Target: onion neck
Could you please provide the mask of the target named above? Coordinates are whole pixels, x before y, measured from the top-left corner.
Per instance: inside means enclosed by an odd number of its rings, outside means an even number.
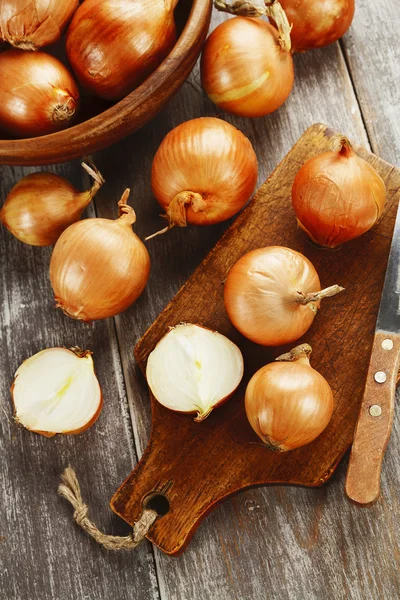
[[[297,292],[298,294],[298,303],[305,305],[311,302],[316,302],[321,300],[325,298],[334,296],[346,289],[338,285],[334,285],[326,288],[318,292],[305,294],[301,292]]]
[[[265,6],[257,5],[247,0],[235,0],[230,4],[224,0],[214,0],[214,5],[217,10],[238,16],[253,17],[260,17],[264,16],[271,17],[275,23],[279,33],[279,43],[283,51],[291,52],[291,39],[290,37],[291,27],[288,21],[286,14],[278,0],[265,1]]]
[[[95,195],[105,182],[103,177],[97,167],[92,163],[89,164],[85,162],[82,162],[81,165],[92,178],[94,182],[90,190],[91,197],[94,197]]]
[[[302,305],[307,305],[316,315],[318,308],[315,303],[320,302],[322,299],[334,296],[346,289],[338,285],[334,285],[323,289],[323,290],[313,293],[304,294],[303,292],[296,292],[296,301]]]
[[[128,187],[124,192],[121,198],[118,203],[119,211],[119,217],[116,222],[120,224],[125,226],[130,227],[136,222],[136,214],[133,208],[126,203],[128,199],[130,194],[130,190]]]
[[[145,238],[146,241],[165,233],[175,226],[182,227],[187,227],[187,210],[186,208],[189,204],[194,212],[200,212],[206,209],[207,204],[203,197],[200,193],[189,191],[184,191],[177,194],[173,199],[167,209],[165,217],[168,221],[168,226],[157,232]]]
[[[351,144],[349,140],[345,137],[341,137],[339,141],[340,148],[339,149],[339,156],[347,158],[354,155],[354,152]]]
[[[176,195],[171,202],[166,212],[166,213],[170,226],[187,227],[186,205],[190,205],[194,212],[199,212],[205,209],[206,203],[203,198],[202,195],[196,192],[184,191]]]
[[[87,164],[86,162],[82,162],[81,165],[85,170],[93,179],[93,183],[91,187],[88,191],[83,192],[78,196],[81,200],[83,209],[87,207],[102,186],[105,182],[105,181],[101,174],[93,163]]]
[[[289,362],[298,362],[303,364],[310,365],[309,358],[312,352],[312,348],[309,344],[305,343],[295,347],[289,352],[281,355],[275,359],[276,361]]]
[[[279,42],[281,47],[283,51],[290,52],[291,50],[291,39],[290,35],[291,29],[287,16],[281,5],[277,0],[273,0],[272,2],[268,3],[266,1],[266,15],[272,18],[276,25],[279,33]]]

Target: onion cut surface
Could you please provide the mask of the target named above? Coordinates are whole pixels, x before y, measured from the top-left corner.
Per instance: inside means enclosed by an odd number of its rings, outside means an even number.
[[[63,348],[49,348],[38,353],[23,362],[17,370],[12,388],[12,393],[15,409],[15,418],[17,423],[32,431],[50,436],[60,433],[80,433],[92,425],[99,416],[102,406],[102,395],[100,386],[94,371],[94,366],[91,353],[76,349],[70,350]]]
[[[161,340],[148,358],[146,375],[149,386],[154,396],[163,406],[176,412],[189,413],[197,413],[196,421],[203,421],[214,408],[226,400],[237,388],[243,376],[244,364],[241,352],[233,342],[221,334],[201,326],[190,324],[181,324],[171,329]]]

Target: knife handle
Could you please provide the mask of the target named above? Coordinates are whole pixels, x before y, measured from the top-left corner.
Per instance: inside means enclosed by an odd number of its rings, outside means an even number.
[[[389,440],[393,419],[396,384],[400,360],[400,334],[377,331],[375,334],[365,389],[354,437],[348,468],[345,489],[346,495],[357,504],[364,505],[371,504],[378,500],[380,493],[380,479],[383,456]]]

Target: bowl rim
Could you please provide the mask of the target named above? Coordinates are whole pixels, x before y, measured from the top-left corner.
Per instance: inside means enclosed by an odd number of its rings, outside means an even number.
[[[151,119],[163,107],[165,103],[181,86],[192,69],[199,55],[209,27],[213,0],[194,0],[190,12],[182,32],[173,48],[155,71],[137,88],[120,101],[90,119],[61,131],[43,136],[13,140],[0,140],[0,164],[13,165],[39,165],[59,163],[75,159],[110,146],[116,142],[132,133]],[[184,76],[171,81],[171,74],[179,71]]]

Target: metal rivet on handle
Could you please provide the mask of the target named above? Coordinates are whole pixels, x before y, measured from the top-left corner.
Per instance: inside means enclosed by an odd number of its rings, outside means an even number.
[[[385,372],[379,371],[375,373],[374,378],[376,382],[381,384],[386,382],[387,377]]]
[[[392,350],[394,345],[392,340],[390,339],[387,339],[383,340],[381,345],[384,350]]]
[[[382,410],[380,406],[378,405],[374,405],[369,408],[369,412],[372,417],[377,417],[381,415],[382,414]]]

